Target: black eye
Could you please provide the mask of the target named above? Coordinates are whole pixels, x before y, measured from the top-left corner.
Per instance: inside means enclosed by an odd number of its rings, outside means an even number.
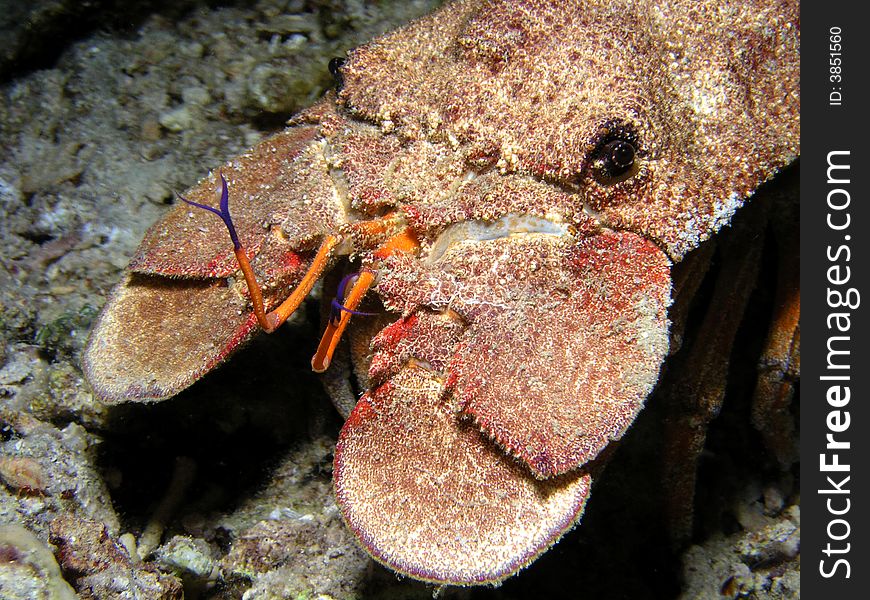
[[[620,174],[615,171],[624,172],[634,165],[635,150],[632,144],[622,140],[615,140],[606,147],[607,156],[610,162],[610,167],[614,175]]]
[[[621,137],[613,137],[603,141],[592,155],[592,168],[595,179],[603,185],[611,185],[630,178],[636,173],[636,156],[637,152],[634,139],[625,139]]]

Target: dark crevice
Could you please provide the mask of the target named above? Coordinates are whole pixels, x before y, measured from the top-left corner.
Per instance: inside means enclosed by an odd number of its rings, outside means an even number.
[[[77,1],[47,2],[16,2],[2,3],[6,14],[0,21],[0,39],[4,47],[0,54],[0,84],[34,70],[51,68],[68,45],[91,36],[95,31],[108,30],[123,34],[135,32],[152,14],[159,14],[171,20],[179,20],[188,13],[199,7],[216,7],[248,4],[239,0],[140,0],[136,2],[121,0],[92,0],[81,2]]]
[[[260,112],[252,117],[251,124],[260,132],[272,133],[285,127],[287,122],[293,115],[293,113],[287,112],[272,113],[268,112]]]
[[[270,482],[273,472],[292,450],[320,435],[336,436],[340,423],[316,376],[307,367],[317,341],[303,325],[283,328],[271,336],[259,336],[227,364],[173,399],[154,404],[125,404],[112,409],[109,425],[101,434],[100,466],[108,481],[116,481],[111,491],[114,504],[129,530],[141,531],[150,517],[154,506],[166,491],[175,461],[180,456],[191,458],[196,466],[195,480],[176,519],[192,514],[232,511]],[[328,469],[320,464],[311,477],[322,477]]]
[[[41,246],[56,239],[56,235],[31,229],[20,233],[21,237],[33,243]]]

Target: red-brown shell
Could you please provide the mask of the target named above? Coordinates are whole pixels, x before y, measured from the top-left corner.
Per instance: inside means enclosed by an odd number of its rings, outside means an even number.
[[[408,367],[362,398],[346,424],[336,449],[335,485],[337,498],[348,523],[375,558],[398,571],[426,581],[454,584],[478,584],[498,581],[517,571],[543,552],[579,519],[590,491],[591,477],[582,470],[543,482],[529,477],[525,469],[487,440],[473,424],[461,422],[455,408],[443,399],[443,385],[422,369]]]
[[[356,373],[369,367],[370,389],[346,420],[336,452],[336,488],[343,516],[373,555],[393,568],[423,580],[463,584],[500,581],[531,561],[577,521],[589,492],[589,462],[628,428],[655,382],[667,348],[670,265],[725,224],[747,196],[799,154],[799,29],[797,1],[641,0],[462,0],[353,52],[343,69],[344,89],[293,120],[293,126],[221,168],[229,183],[231,210],[270,307],[284,299],[307,268],[320,236],[347,232],[343,225],[395,211],[421,242],[419,252],[379,258],[366,235],[352,236],[354,258],[379,275],[375,290],[386,310],[401,318],[374,336],[370,357],[355,339]],[[108,401],[161,399],[178,392],[228,356],[257,329],[222,224],[212,215],[182,205],[153,227],[103,312],[84,355],[84,368],[98,395]],[[636,147],[636,172],[621,182],[596,176],[595,160],[602,143],[628,135]],[[213,203],[214,174],[189,193],[190,200]]]

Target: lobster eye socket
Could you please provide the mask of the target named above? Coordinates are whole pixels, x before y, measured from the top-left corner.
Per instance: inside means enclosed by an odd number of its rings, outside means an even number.
[[[592,165],[595,178],[601,185],[611,185],[625,180],[631,177],[637,172],[636,161],[636,149],[634,144],[631,140],[620,138],[614,138],[604,142],[594,153]]]

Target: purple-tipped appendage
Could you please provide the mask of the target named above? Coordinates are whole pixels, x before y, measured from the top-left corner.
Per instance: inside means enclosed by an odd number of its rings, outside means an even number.
[[[353,315],[368,316],[372,316],[377,313],[364,312],[353,310],[345,307],[339,299],[344,299],[348,286],[352,280],[358,277],[358,273],[351,273],[343,277],[339,284],[336,297],[331,300],[331,305],[330,322],[336,326],[341,317],[341,312],[347,312]]]
[[[219,210],[207,205],[191,201],[177,194],[178,198],[188,204],[213,213],[221,218],[225,224],[229,232],[235,251],[242,248],[229,212],[228,203],[228,188],[227,183],[223,175],[219,174],[221,182],[221,196],[219,206]]]

